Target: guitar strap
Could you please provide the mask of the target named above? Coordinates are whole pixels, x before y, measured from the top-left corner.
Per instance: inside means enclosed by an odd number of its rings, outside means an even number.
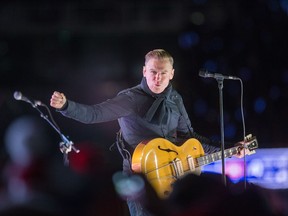
[[[131,153],[127,150],[124,139],[123,138],[122,134],[121,129],[117,132],[116,137],[116,142],[110,147],[110,151],[115,144],[116,144],[118,150],[123,160],[123,169],[124,173],[129,174],[133,173],[132,172],[132,167],[131,169],[132,162],[132,158]]]
[[[121,129],[117,132],[116,137],[116,142],[117,148],[120,153],[120,154],[124,160],[125,159],[131,160],[131,154],[126,148],[124,140],[122,134]]]

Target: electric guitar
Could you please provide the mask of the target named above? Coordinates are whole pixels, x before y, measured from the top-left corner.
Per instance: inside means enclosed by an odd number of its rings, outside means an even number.
[[[201,175],[201,167],[218,160],[222,159],[222,153],[221,151],[207,155],[205,155],[202,145],[197,139],[191,138],[184,142],[180,147],[163,138],[156,138],[146,142],[144,141],[137,145],[132,156],[132,170],[137,173],[143,173],[156,191],[160,198],[164,198],[168,196],[172,190],[173,183],[182,176],[188,173],[192,173],[197,175]],[[240,145],[224,150],[224,158],[234,156],[243,148],[243,144],[244,143],[249,154],[255,153],[255,149],[258,148],[258,143],[256,137],[248,135],[242,143],[239,142]]]

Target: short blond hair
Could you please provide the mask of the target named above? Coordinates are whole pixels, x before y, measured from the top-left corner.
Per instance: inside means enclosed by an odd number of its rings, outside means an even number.
[[[171,53],[169,53],[163,49],[155,49],[153,50],[148,52],[145,56],[145,65],[150,59],[155,58],[153,59],[158,59],[162,60],[164,59],[168,59],[172,66],[173,66],[174,62],[173,57],[169,54]]]

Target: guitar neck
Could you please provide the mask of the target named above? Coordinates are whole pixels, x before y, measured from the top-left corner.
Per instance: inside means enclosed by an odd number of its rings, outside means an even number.
[[[220,151],[215,153],[214,153],[200,157],[196,159],[197,161],[198,166],[200,167],[222,159],[222,152]],[[238,147],[235,147],[231,148],[224,150],[224,158],[231,157],[236,154],[238,153]]]

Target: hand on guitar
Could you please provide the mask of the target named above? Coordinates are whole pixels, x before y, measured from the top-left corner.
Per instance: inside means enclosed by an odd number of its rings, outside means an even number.
[[[255,153],[255,152],[254,148],[253,150],[246,146],[249,145],[251,142],[251,140],[255,142],[256,140],[255,136],[254,139],[251,134],[250,134],[245,137],[244,141],[239,142],[235,145],[239,147],[238,149],[238,153],[234,155],[235,157],[239,158],[243,158],[245,154],[246,155],[250,155]]]
[[[242,146],[239,146],[239,150],[237,154],[233,155],[238,158],[243,158],[245,154],[246,155],[250,155],[251,154],[249,149],[245,148],[244,148],[243,144]]]

